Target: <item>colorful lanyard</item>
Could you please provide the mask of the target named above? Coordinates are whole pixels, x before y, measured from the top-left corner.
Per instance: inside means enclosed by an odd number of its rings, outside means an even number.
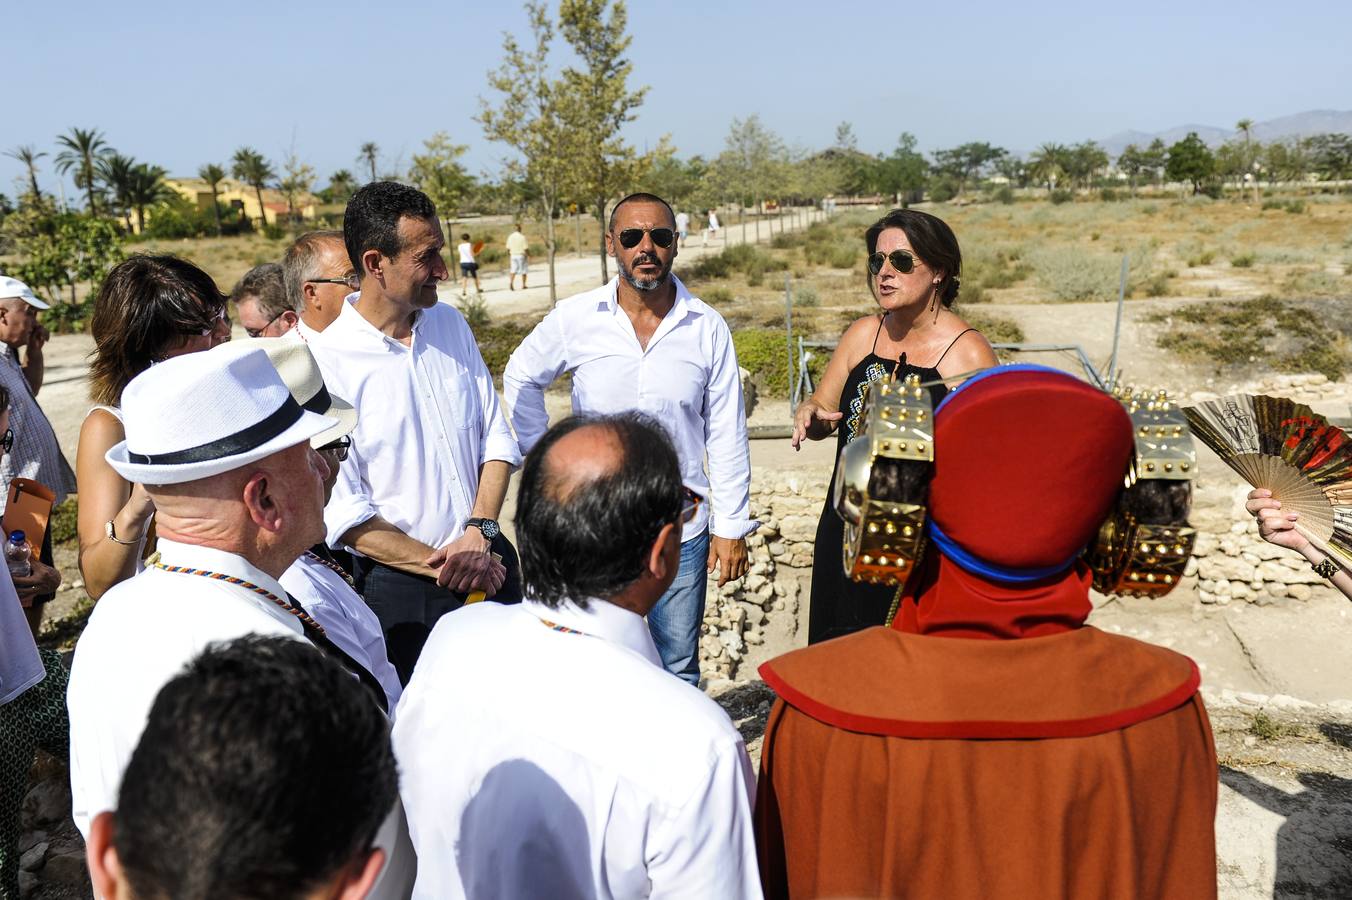
[[[312,630],[321,636],[325,635],[325,629],[306,612],[264,588],[240,578],[210,571],[180,566],[171,566],[158,561],[153,564],[154,568],[173,573],[200,576],[242,587],[264,597],[298,618],[304,628]]]
[[[351,575],[342,568],[341,566],[322,557],[312,551],[307,550],[305,554],[306,558],[319,563],[330,569],[337,574],[355,591],[355,583]]]

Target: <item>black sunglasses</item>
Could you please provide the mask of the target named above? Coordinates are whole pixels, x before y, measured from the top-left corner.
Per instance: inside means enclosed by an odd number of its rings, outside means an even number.
[[[12,428],[7,428],[0,440],[0,450],[6,453],[10,452],[13,446],[15,436]]]
[[[360,278],[355,273],[341,278],[319,278],[305,279],[305,283],[314,283],[337,284],[345,285],[352,290],[358,290],[360,286]]]
[[[680,520],[683,524],[687,524],[693,520],[703,499],[700,495],[689,488],[683,486],[682,491],[683,500],[680,516]]]
[[[917,264],[917,259],[913,254],[905,250],[898,249],[886,254],[880,251],[875,252],[869,256],[867,261],[869,272],[875,276],[881,272],[885,262],[890,262],[894,269],[903,274],[907,274],[913,271]]]
[[[342,462],[346,460],[352,443],[350,436],[344,435],[336,440],[325,445],[319,448],[319,452],[324,453],[332,453],[337,461]]]
[[[282,315],[287,311],[283,310],[272,317],[265,325],[258,329],[246,328],[246,334],[251,338],[258,338]]]
[[[621,245],[628,250],[637,246],[642,240],[645,233],[651,237],[653,244],[660,248],[668,248],[672,245],[675,235],[672,229],[663,227],[649,230],[635,228],[625,229],[620,232],[618,238]]]

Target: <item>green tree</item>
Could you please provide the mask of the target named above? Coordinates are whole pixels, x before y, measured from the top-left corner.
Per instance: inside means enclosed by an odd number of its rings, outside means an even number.
[[[320,191],[319,195],[324,203],[346,203],[351,197],[357,188],[356,179],[348,169],[336,170],[330,177],[328,186]]]
[[[1136,192],[1138,178],[1148,167],[1148,155],[1134,144],[1128,144],[1119,156],[1117,162],[1118,169],[1127,175],[1133,196]]]
[[[916,150],[916,137],[908,132],[903,132],[898,141],[898,145],[888,157],[884,158],[880,166],[880,191],[893,196],[905,207],[922,197],[928,179],[929,165],[923,155]]]
[[[970,142],[951,149],[935,151],[933,155],[936,170],[953,178],[957,182],[959,194],[963,193],[968,182],[981,174],[983,169],[1007,155],[1007,150],[984,142]]]
[[[648,87],[629,89],[628,82],[633,65],[624,55],[632,39],[627,33],[627,8],[622,0],[561,0],[559,7],[559,29],[581,63],[580,67],[567,66],[561,74],[568,93],[576,98],[571,125],[576,131],[579,164],[569,187],[577,197],[587,199],[599,224],[599,256],[602,284],[609,279],[604,237],[608,201],[628,191],[652,159],[640,159],[621,135],[622,126],[636,118],[636,109],[642,105]]]
[[[1073,181],[1078,181],[1083,188],[1091,188],[1095,175],[1109,164],[1109,158],[1106,152],[1093,141],[1085,141],[1070,148],[1067,157],[1067,173]]]
[[[1195,132],[1189,132],[1187,136],[1169,147],[1165,167],[1165,175],[1172,181],[1191,183],[1194,195],[1200,193],[1203,185],[1212,177],[1215,169],[1215,158],[1211,151]]]
[[[99,179],[107,190],[112,211],[122,216],[128,234],[133,230],[131,218],[132,201],[131,196],[136,163],[134,159],[114,151],[100,157],[96,161]]]
[[[1029,174],[1050,191],[1054,190],[1058,182],[1066,178],[1069,164],[1070,150],[1064,145],[1057,143],[1044,143],[1034,151],[1029,160]]]
[[[1014,187],[1025,187],[1029,181],[1028,166],[1024,161],[1016,156],[1006,155],[995,162],[993,167],[996,173],[1007,179]]]
[[[646,183],[651,191],[677,206],[687,204],[697,204],[704,199],[701,194],[702,184],[708,171],[708,165],[702,157],[697,155],[683,161],[672,152],[655,157],[646,177]]]
[[[265,227],[268,223],[261,190],[277,177],[271,164],[262,154],[247,146],[238,149],[232,158],[232,173],[235,178],[254,188],[259,209],[260,225]]]
[[[1352,135],[1344,134],[1323,134],[1310,137],[1307,142],[1314,169],[1323,180],[1345,180],[1352,177]]]
[[[1147,170],[1151,173],[1152,183],[1158,183],[1162,175],[1167,159],[1167,148],[1161,138],[1155,138],[1143,153],[1143,162]]]
[[[759,211],[765,199],[779,191],[787,181],[788,158],[783,142],[777,135],[762,124],[757,115],[753,114],[744,119],[733,118],[725,142],[725,148],[714,163],[713,182],[724,194],[738,197],[743,204],[749,199]],[[759,236],[760,215],[756,219],[756,240]]]
[[[286,198],[288,222],[294,225],[300,217],[296,212],[296,199],[302,195],[309,196],[316,178],[315,169],[300,160],[293,147],[283,162],[283,173],[277,186]]]
[[[226,172],[224,168],[216,164],[206,164],[199,168],[198,175],[208,186],[211,192],[216,236],[220,237],[223,233],[218,196],[220,183],[226,178]]]
[[[5,152],[6,155],[21,162],[26,167],[30,185],[30,189],[34,197],[40,199],[42,195],[40,191],[37,179],[37,160],[48,155],[45,151],[38,151],[30,145],[23,145]]]
[[[374,142],[366,142],[361,145],[357,161],[366,163],[369,167],[371,183],[377,181],[377,164],[379,152],[379,146]]]
[[[63,148],[55,158],[56,169],[63,174],[73,171],[73,179],[77,187],[86,191],[88,212],[97,215],[96,184],[98,175],[97,162],[99,157],[111,151],[102,133],[95,129],[72,128],[68,134],[57,136],[57,143]]]
[[[580,99],[570,90],[567,81],[551,76],[549,56],[554,30],[544,2],[526,2],[534,46],[523,48],[510,33],[503,36],[503,63],[488,75],[489,86],[500,95],[497,107],[481,97],[478,119],[488,140],[510,146],[520,156],[506,165],[507,178],[527,182],[535,202],[540,207],[545,222],[551,302],[557,301],[555,270],[555,216],[560,202],[583,158],[572,123],[578,120]]]
[[[410,176],[414,186],[429,196],[438,209],[449,220],[453,218],[463,201],[474,189],[475,180],[458,161],[467,150],[467,146],[453,144],[447,132],[439,131],[424,142],[424,153],[413,155]]]
[[[13,272],[53,306],[52,315],[58,317],[71,314],[81,317],[78,312],[66,309],[67,304],[76,308],[76,289],[81,282],[89,285],[87,305],[92,307],[92,297],[99,282],[108,268],[122,258],[121,244],[122,238],[115,222],[85,213],[50,213],[39,213],[43,220],[29,223],[25,234],[18,239],[18,253],[25,260]]]
[[[145,163],[138,163],[132,170],[129,191],[127,200],[136,213],[138,232],[145,232],[145,209],[170,197],[174,193],[164,184],[165,169]]]

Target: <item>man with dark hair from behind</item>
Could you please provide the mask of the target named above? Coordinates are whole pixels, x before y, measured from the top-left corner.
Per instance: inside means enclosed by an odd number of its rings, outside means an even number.
[[[93,822],[86,853],[96,893],[107,900],[166,898],[185,900],[272,898],[337,898],[355,900],[366,896],[382,865],[384,852],[373,847],[374,835],[395,800],[397,777],[386,720],[361,684],[337,662],[302,641],[257,635],[212,645],[160,690],[121,783],[117,810],[101,812]]]
[[[677,574],[682,526],[694,516],[699,500],[683,488],[676,452],[660,425],[640,413],[569,419],[543,434],[522,469],[516,519],[527,598],[519,605],[478,603],[450,613],[436,626],[400,705],[394,735],[403,792],[419,861],[414,897],[572,898],[662,896],[738,898],[761,896],[748,817],[752,775],[742,739],[720,708],[696,688],[665,673],[644,619]]]

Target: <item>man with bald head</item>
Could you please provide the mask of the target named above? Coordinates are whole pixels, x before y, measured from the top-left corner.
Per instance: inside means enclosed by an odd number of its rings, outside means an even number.
[[[393,734],[403,794],[419,862],[415,896],[445,898],[484,896],[631,897],[657,895],[733,898],[761,896],[750,826],[751,771],[742,739],[720,708],[696,688],[666,673],[644,619],[667,589],[680,566],[682,526],[695,517],[700,499],[683,486],[676,450],[660,425],[638,412],[569,419],[543,434],[523,466],[515,522],[527,599],[521,605],[474,604],[448,614],[434,628],[400,704]]]

